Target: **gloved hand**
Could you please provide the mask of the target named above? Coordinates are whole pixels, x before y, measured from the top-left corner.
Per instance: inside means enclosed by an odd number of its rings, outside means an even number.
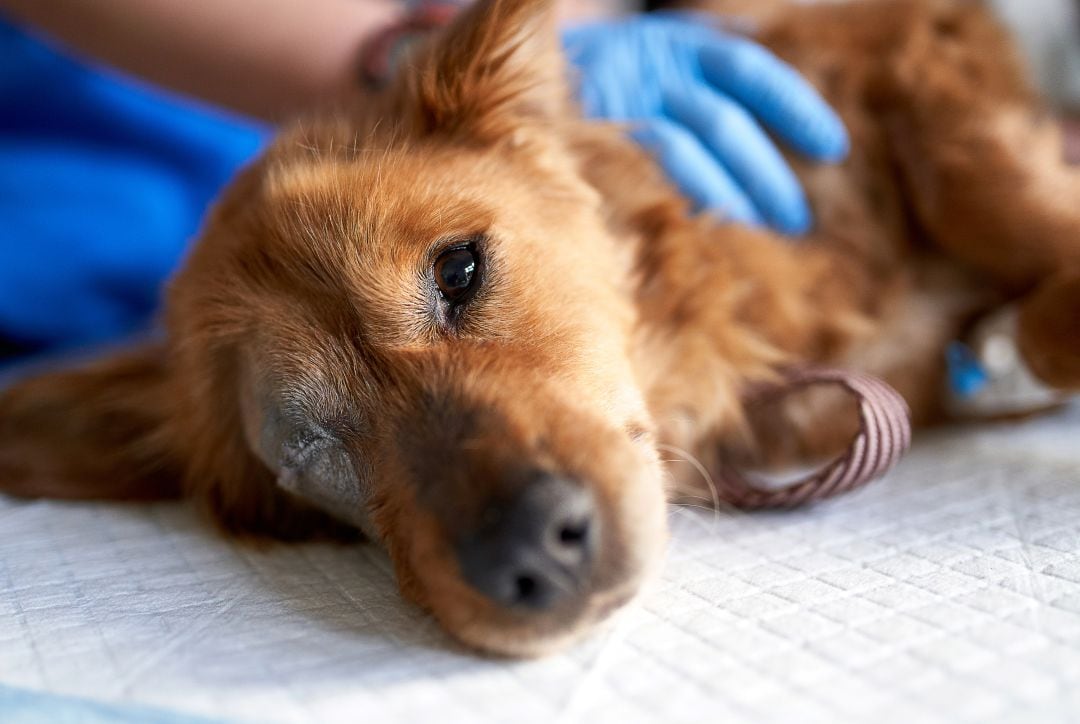
[[[699,205],[735,221],[753,224],[766,223],[787,234],[803,234],[812,228],[812,215],[799,181],[758,121],[798,151],[818,161],[835,162],[845,158],[850,142],[840,118],[796,71],[758,43],[720,30],[718,19],[695,14],[643,15],[565,30],[562,40],[569,60],[580,72],[579,96],[587,116],[631,123],[633,137],[655,154],[674,182]]]

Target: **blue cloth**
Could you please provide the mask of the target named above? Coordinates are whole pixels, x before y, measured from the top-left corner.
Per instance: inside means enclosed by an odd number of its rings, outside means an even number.
[[[31,349],[71,348],[113,340],[146,327],[158,304],[161,285],[183,256],[208,205],[235,171],[262,148],[267,131],[253,122],[232,118],[76,61],[0,18],[0,340]]]

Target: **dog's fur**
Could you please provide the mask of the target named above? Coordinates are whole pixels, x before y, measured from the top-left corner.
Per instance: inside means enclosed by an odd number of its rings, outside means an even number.
[[[819,458],[845,444],[855,426],[840,400],[818,395],[767,414],[749,415],[741,401],[744,391],[790,364],[820,362],[870,371],[887,379],[905,395],[919,424],[941,419],[942,348],[974,317],[1010,300],[1022,303],[1020,338],[1026,360],[1045,381],[1064,388],[1080,387],[1080,175],[1062,162],[1062,139],[1029,90],[1008,38],[987,13],[973,3],[901,0],[790,8],[762,25],[759,39],[800,68],[841,113],[853,137],[852,157],[839,167],[816,167],[793,159],[815,208],[817,231],[801,243],[694,214],[649,158],[615,128],[581,121],[573,108],[547,1],[486,0],[405,65],[396,84],[379,98],[294,124],[227,191],[168,293],[165,338],[85,366],[25,380],[0,397],[0,489],[16,495],[92,499],[193,498],[230,531],[288,538],[347,535],[355,519],[388,548],[405,595],[430,610],[453,636],[483,650],[518,655],[538,654],[564,644],[632,595],[658,559],[665,535],[665,490],[692,495],[704,485],[695,465],[660,462],[680,451],[713,469],[721,459],[778,462]],[[484,505],[528,483],[522,466],[556,471],[591,488],[604,531],[584,595],[542,614],[501,609],[464,583],[450,549],[484,513]],[[480,289],[460,314],[447,314],[432,284],[432,255],[461,239],[473,239],[483,254]],[[354,506],[326,499],[318,476],[347,481]]]

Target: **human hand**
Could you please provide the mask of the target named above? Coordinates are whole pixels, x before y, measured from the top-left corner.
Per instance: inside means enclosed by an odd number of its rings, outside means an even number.
[[[700,206],[738,222],[770,225],[787,234],[807,233],[814,222],[801,184],[761,124],[802,154],[822,162],[838,162],[848,154],[849,140],[842,121],[801,75],[762,46],[743,37],[726,33],[701,15],[667,14],[647,15],[575,27],[564,32],[562,40],[570,62],[580,71],[579,96],[587,116],[631,123],[633,138],[654,153],[673,181]]]

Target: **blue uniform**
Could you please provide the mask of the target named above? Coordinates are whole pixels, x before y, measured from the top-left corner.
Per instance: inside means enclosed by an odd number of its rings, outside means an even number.
[[[207,206],[238,168],[256,154],[266,140],[266,129],[251,121],[231,117],[79,62],[0,18],[0,342],[31,350],[54,350],[111,341],[147,327],[158,305],[162,284],[177,265],[196,232]]]

